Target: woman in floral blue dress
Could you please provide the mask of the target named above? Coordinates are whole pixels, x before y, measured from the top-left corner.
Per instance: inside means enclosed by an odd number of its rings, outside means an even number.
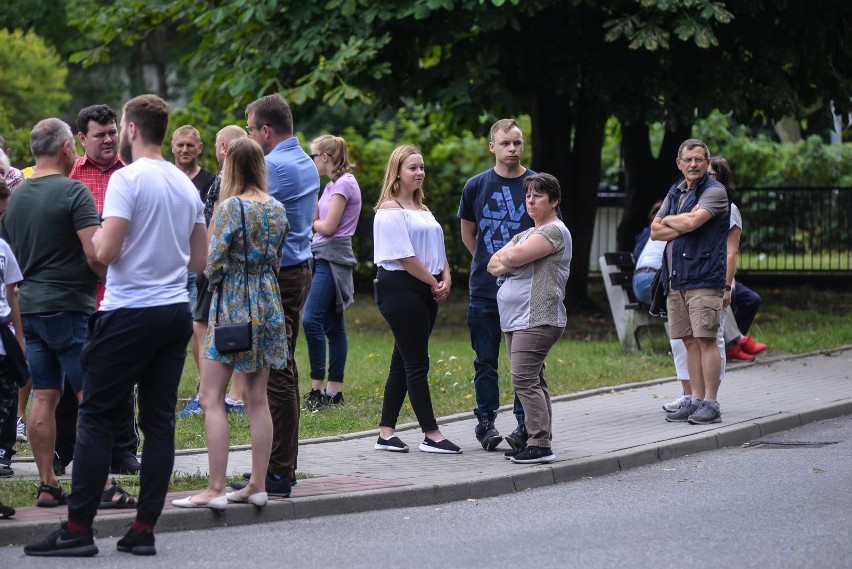
[[[244,138],[230,142],[224,164],[219,205],[211,225],[207,267],[204,271],[213,292],[210,314],[210,321],[202,348],[200,398],[204,412],[209,459],[209,487],[198,495],[172,502],[178,507],[223,509],[230,502],[249,502],[257,506],[266,505],[265,479],[272,445],[272,423],[267,400],[267,382],[270,368],[284,368],[288,357],[284,317],[277,280],[282,248],[289,226],[284,208],[279,202],[266,193],[266,167],[263,153],[259,145],[250,139]],[[225,389],[234,369],[245,374],[244,398],[250,422],[253,475],[243,490],[225,494],[225,480],[228,456],[229,429],[224,402]],[[243,323],[249,320],[249,302],[252,325],[252,347],[249,351],[227,354],[218,354],[213,341],[216,321],[220,325]],[[241,204],[245,214],[248,267],[248,283],[246,277]]]

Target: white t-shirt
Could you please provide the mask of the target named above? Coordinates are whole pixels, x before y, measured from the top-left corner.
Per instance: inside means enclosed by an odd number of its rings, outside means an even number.
[[[742,217],[740,212],[738,208],[735,204],[731,203],[730,206],[730,227],[728,228],[733,228],[735,226],[742,230]]]
[[[23,281],[23,277],[16,259],[11,249],[5,240],[0,239],[0,281],[2,281],[2,285],[0,285],[0,317],[5,318],[11,314],[11,308],[8,303],[6,292],[6,285],[14,284]],[[6,353],[2,342],[0,342],[0,355],[5,355]]]
[[[446,261],[445,247],[443,230],[430,211],[419,211],[398,208],[378,209],[374,219],[374,264],[390,271],[405,270],[397,260],[416,256],[431,274],[436,275],[443,271]]]
[[[129,228],[117,260],[108,267],[105,295],[99,310],[113,310],[121,308],[143,308],[188,302],[187,283],[187,266],[190,256],[190,236],[196,224],[204,225],[203,207],[198,191],[188,177],[168,161],[142,158],[112,174],[107,189],[102,218],[117,217],[130,221]]]

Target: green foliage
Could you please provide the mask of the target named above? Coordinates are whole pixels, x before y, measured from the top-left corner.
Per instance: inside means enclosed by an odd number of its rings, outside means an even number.
[[[70,99],[65,87],[67,69],[54,49],[48,46],[43,39],[33,32],[11,31],[0,29],[0,67],[3,71],[3,78],[0,82],[0,132],[8,139],[14,160],[24,163],[29,161],[29,131],[36,122],[47,117],[58,116],[61,105]]]

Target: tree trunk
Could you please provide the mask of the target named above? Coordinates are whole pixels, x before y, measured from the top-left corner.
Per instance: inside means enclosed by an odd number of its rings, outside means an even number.
[[[606,112],[598,99],[581,96],[574,102],[568,95],[559,95],[540,89],[536,94],[531,113],[534,153],[530,167],[539,172],[546,172],[556,176],[560,183],[562,194],[560,208],[564,221],[571,232],[573,249],[571,272],[566,293],[566,305],[574,313],[589,305],[588,290],[589,260],[597,205],[596,201],[601,169],[601,154],[605,133]],[[575,126],[572,116],[577,117]],[[572,130],[574,145],[572,149]]]
[[[597,307],[590,300],[588,294],[590,255],[595,223],[597,206],[597,195],[601,173],[601,152],[605,137],[605,127],[607,114],[603,104],[599,98],[587,96],[581,93],[576,102],[576,125],[572,166],[571,192],[562,203],[562,210],[565,222],[571,232],[573,244],[573,252],[570,277],[567,285],[566,303],[571,313]]]
[[[625,210],[617,231],[617,241],[619,250],[632,251],[636,236],[641,230],[649,225],[648,217],[651,206],[658,200],[662,200],[671,184],[679,177],[675,162],[679,145],[691,136],[691,126],[683,126],[665,132],[659,156],[655,158],[652,154],[648,126],[644,124],[622,125],[622,150],[625,168]]]

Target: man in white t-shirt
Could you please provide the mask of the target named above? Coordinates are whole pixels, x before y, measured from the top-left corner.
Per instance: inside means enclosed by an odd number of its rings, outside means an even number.
[[[68,521],[42,541],[24,547],[25,554],[40,556],[86,556],[98,553],[91,526],[101,499],[110,461],[111,438],[121,406],[134,385],[138,384],[139,425],[145,436],[141,470],[141,483],[136,518],[126,536],[117,542],[117,550],[138,555],[156,554],[153,529],[163,509],[174,462],[175,409],[178,387],[192,330],[186,285],[188,271],[203,271],[206,259],[206,233],[201,198],[190,180],[161,154],[160,148],[168,125],[169,105],[157,96],[144,94],[125,103],[121,124],[120,155],[128,166],[111,175],[103,212],[103,226],[92,239],[98,261],[107,265],[106,292],[99,311],[91,318],[88,338],[82,354],[84,396],[79,411],[77,446],[68,506]]]

